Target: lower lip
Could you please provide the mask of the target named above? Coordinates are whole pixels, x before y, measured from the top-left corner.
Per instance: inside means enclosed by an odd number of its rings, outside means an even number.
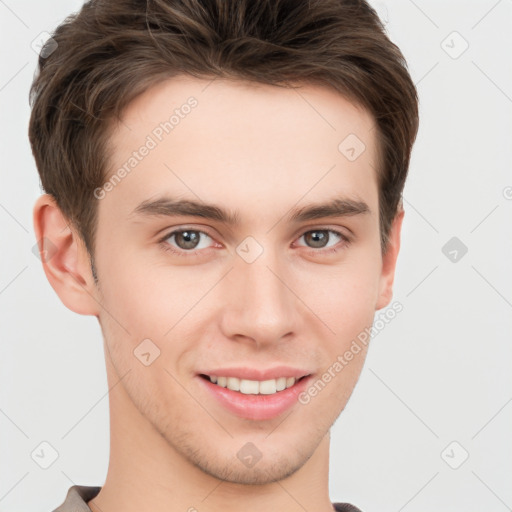
[[[268,420],[276,417],[288,410],[298,401],[298,395],[305,390],[311,377],[307,376],[298,381],[291,387],[273,394],[265,395],[245,394],[221,387],[198,375],[198,378],[206,388],[218,401],[222,406],[232,413],[242,418],[253,420]]]

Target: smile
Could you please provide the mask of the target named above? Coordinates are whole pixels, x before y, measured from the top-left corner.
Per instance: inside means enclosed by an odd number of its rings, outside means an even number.
[[[271,395],[282,391],[295,385],[296,381],[301,380],[294,377],[281,377],[274,379],[264,380],[260,381],[256,380],[241,379],[236,377],[231,377],[210,375],[202,376],[209,379],[209,381],[218,386],[242,393],[242,394],[263,395]]]
[[[195,375],[207,396],[214,398],[216,403],[227,412],[241,418],[258,421],[269,420],[279,416],[297,405],[299,394],[306,389],[313,377],[310,369],[294,367],[287,365],[282,365],[264,369],[246,366],[203,369]]]

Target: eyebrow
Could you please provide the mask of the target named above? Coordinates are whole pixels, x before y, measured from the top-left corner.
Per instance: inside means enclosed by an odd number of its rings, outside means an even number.
[[[180,200],[168,197],[158,198],[160,199],[142,201],[131,213],[140,216],[193,216],[220,222],[230,226],[237,226],[240,222],[240,216],[238,212],[230,211],[216,205],[187,199]],[[367,214],[371,213],[369,206],[363,201],[355,200],[348,198],[336,198],[326,203],[309,204],[303,207],[292,209],[286,217],[289,222],[296,223],[329,217],[343,217]]]

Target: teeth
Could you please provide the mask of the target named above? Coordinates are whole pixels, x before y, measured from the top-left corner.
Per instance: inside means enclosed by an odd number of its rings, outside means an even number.
[[[238,391],[244,394],[262,394],[269,395],[281,391],[294,385],[297,380],[293,377],[281,377],[277,379],[273,379],[262,381],[249,380],[245,379],[241,379],[234,377],[226,377],[211,375],[213,376],[209,376],[211,382],[234,391]]]
[[[285,377],[281,377],[281,378],[276,379],[276,389],[277,391],[281,391],[285,389],[287,380]]]
[[[240,379],[239,379],[235,377],[228,377],[227,380],[227,388],[235,391],[239,391],[240,389]]]
[[[260,382],[259,385],[259,393],[262,394],[272,394],[276,393],[277,387],[275,378],[271,380],[268,380]]]
[[[259,392],[259,382],[250,380],[241,379],[240,381],[239,379],[239,389],[241,393],[246,394],[258,394]]]

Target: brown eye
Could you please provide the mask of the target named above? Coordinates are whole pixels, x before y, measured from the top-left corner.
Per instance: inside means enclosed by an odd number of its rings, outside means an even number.
[[[175,233],[175,241],[179,248],[186,250],[187,249],[195,249],[198,244],[200,240],[200,236],[199,236],[197,231],[182,231]]]
[[[206,233],[202,231],[189,229],[181,230],[174,231],[167,235],[163,241],[174,249],[180,250],[185,252],[197,249],[204,249],[209,247],[208,240],[212,238]]]
[[[321,230],[323,231],[318,230],[314,231],[310,231],[304,235],[305,239],[310,246],[316,248],[324,248],[327,243],[329,239],[329,235],[328,235],[327,231]]]
[[[316,249],[321,249],[335,245],[341,240],[346,242],[347,238],[343,235],[337,231],[326,229],[315,229],[307,232],[303,234],[301,238],[304,238],[308,247]],[[332,241],[331,245],[327,245]]]

